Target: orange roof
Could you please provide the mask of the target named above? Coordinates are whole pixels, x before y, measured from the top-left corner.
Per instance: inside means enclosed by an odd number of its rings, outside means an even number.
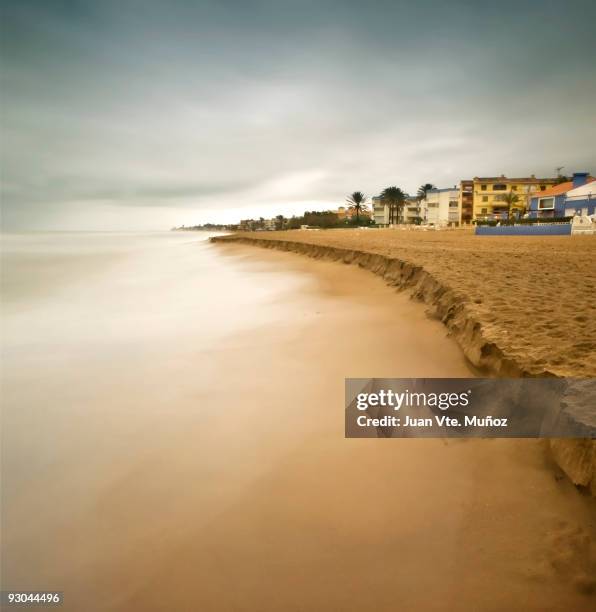
[[[573,181],[567,181],[542,191],[537,191],[532,193],[530,197],[544,197],[560,195],[565,193],[573,188]],[[587,177],[586,184],[594,181],[595,179],[592,177]]]

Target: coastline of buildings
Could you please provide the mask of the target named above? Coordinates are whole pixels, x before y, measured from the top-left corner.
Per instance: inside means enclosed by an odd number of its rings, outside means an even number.
[[[405,202],[398,214],[398,223],[412,223],[440,227],[469,225],[478,222],[495,222],[524,217],[532,219],[570,217],[577,214],[586,216],[596,214],[596,180],[586,172],[576,172],[570,181],[566,177],[538,178],[533,175],[524,178],[492,177],[477,177],[460,181],[459,187],[427,189],[424,199],[406,195]],[[389,205],[379,196],[372,199],[375,226],[389,227]]]
[[[306,211],[302,216],[294,216],[287,218],[282,215],[278,215],[270,219],[261,218],[257,219],[245,219],[236,224],[217,224],[209,223],[198,225],[174,227],[172,231],[275,231],[293,229],[302,229],[306,227],[331,228],[343,228],[361,226],[368,226],[373,224],[370,211],[365,208],[359,211],[359,220],[354,210],[342,206],[334,211]]]
[[[503,175],[496,177],[477,177],[461,180],[458,186],[437,188],[429,184],[420,190],[417,196],[405,195],[396,212],[397,224],[411,224],[435,227],[455,227],[481,223],[495,223],[524,218],[534,221],[570,217],[577,215],[589,216],[596,214],[596,180],[586,172],[575,172],[572,177],[538,178],[534,176],[519,178],[509,178]],[[269,231],[290,229],[321,228],[336,228],[362,226],[390,227],[390,204],[380,196],[372,196],[370,208],[364,205],[356,212],[354,206],[340,206],[334,211],[307,211],[303,215],[286,218],[282,215],[267,219],[245,219],[236,224],[210,224],[173,228],[175,230],[235,231]]]

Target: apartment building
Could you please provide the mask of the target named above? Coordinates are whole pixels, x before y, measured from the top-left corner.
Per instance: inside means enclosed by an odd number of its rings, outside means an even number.
[[[256,221],[252,219],[245,219],[240,221],[239,228],[240,231],[251,231],[255,229],[256,225]]]
[[[372,213],[373,219],[376,225],[383,227],[389,225],[389,208],[382,200],[380,196],[375,196],[371,198],[372,206]]]
[[[577,213],[586,215],[594,213],[594,202],[590,205],[581,198],[573,197],[583,192],[576,191],[580,188],[593,183],[596,179],[587,172],[575,172],[571,181],[566,181],[543,191],[536,192],[531,199],[529,210],[529,216],[533,218],[550,218],[572,216]],[[595,183],[592,187],[596,187]],[[589,189],[586,193],[590,193]]]
[[[473,188],[473,180],[462,180],[460,183],[458,198],[459,207],[461,216],[460,217],[460,224],[469,224],[474,217]]]
[[[426,193],[426,197],[421,203],[421,210],[423,217],[423,222],[436,227],[445,227],[453,224],[458,225],[461,219],[460,198],[460,189],[453,187],[454,188],[434,189],[430,190]]]
[[[400,223],[417,224],[423,221],[421,211],[421,202],[416,196],[407,196],[405,204],[400,214]]]
[[[420,202],[415,196],[410,196],[406,195],[405,203],[403,207],[399,212],[397,222],[401,224],[406,223],[418,223],[422,220]],[[376,196],[371,198],[372,204],[372,216],[377,226],[389,226],[389,206],[383,202],[380,196]]]
[[[490,219],[507,218],[508,206],[503,197],[511,192],[517,195],[519,200],[513,207],[523,212],[528,209],[532,195],[537,192],[544,191],[556,183],[556,178],[536,178],[533,174],[528,178],[508,178],[503,175],[497,177],[475,177],[472,182],[473,202],[473,219]]]

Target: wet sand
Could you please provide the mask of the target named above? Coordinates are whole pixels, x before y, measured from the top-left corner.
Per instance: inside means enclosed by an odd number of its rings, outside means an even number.
[[[76,415],[66,405],[57,413],[64,444],[71,450],[60,463],[42,467],[9,511],[22,527],[7,540],[13,567],[5,572],[16,587],[23,572],[38,585],[63,589],[67,594],[66,610],[207,610],[211,611],[348,610],[592,610],[595,602],[595,504],[553,469],[540,442],[519,440],[346,440],[343,436],[343,379],[348,376],[408,377],[469,376],[471,369],[441,323],[427,319],[423,307],[363,270],[235,245],[211,246],[235,272],[264,287],[283,281],[283,290],[271,292],[264,321],[237,295],[237,308],[256,318],[253,328],[241,329],[212,346],[189,352],[182,368],[167,345],[157,347],[152,364],[167,369],[172,401],[156,404],[155,394],[168,395],[157,369],[145,371],[141,403],[108,401],[128,394],[116,372],[109,373],[110,386],[97,396],[97,409]],[[199,341],[189,307],[180,323],[190,343]],[[201,326],[211,326],[207,314]]]

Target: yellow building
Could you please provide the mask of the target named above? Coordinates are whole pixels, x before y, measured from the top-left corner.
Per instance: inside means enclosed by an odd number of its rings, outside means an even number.
[[[491,219],[506,218],[508,210],[508,204],[502,200],[505,195],[511,192],[518,196],[518,200],[512,207],[524,212],[529,208],[531,195],[536,192],[543,191],[555,184],[557,179],[553,178],[536,178],[533,174],[528,178],[508,178],[503,175],[499,177],[474,177],[473,182],[473,219]]]

